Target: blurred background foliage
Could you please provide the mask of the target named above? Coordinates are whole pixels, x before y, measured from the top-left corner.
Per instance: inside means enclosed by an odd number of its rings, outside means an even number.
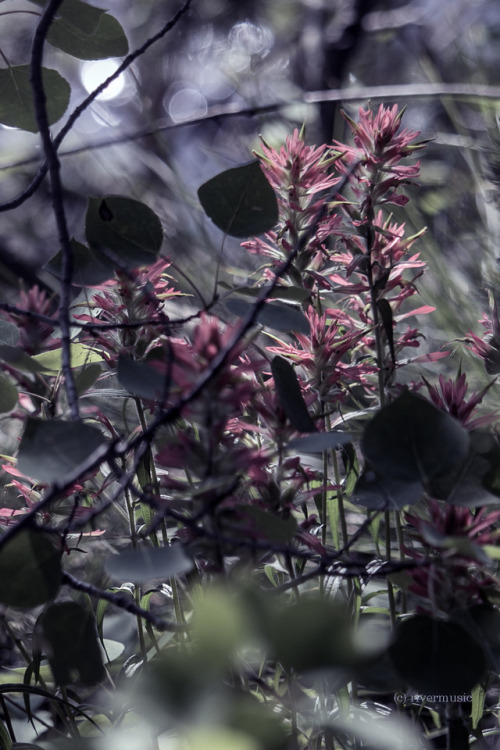
[[[409,188],[413,200],[396,219],[408,222],[416,232],[424,225],[429,228],[418,247],[430,267],[421,283],[422,303],[436,304],[439,310],[422,323],[433,347],[464,337],[469,329],[482,333],[477,321],[487,309],[487,288],[496,293],[498,275],[500,140],[496,99],[422,95],[421,84],[499,85],[500,4],[494,0],[212,0],[193,0],[190,12],[164,40],[138,59],[115,87],[93,104],[80,118],[60,149],[70,228],[77,240],[82,238],[86,200],[90,195],[121,194],[147,202],[161,217],[165,233],[164,252],[182,272],[211,294],[218,264],[222,263],[220,278],[231,283],[242,281],[258,261],[241,250],[237,240],[224,239],[201,211],[196,192],[199,185],[222,170],[249,160],[261,134],[270,145],[279,145],[293,129],[305,123],[309,143],[329,142],[347,136],[340,108],[355,116],[359,106],[397,103],[408,106],[403,123],[432,141],[422,155],[422,175],[418,186]],[[54,288],[55,282],[41,267],[57,250],[47,182],[19,208],[0,215],[1,294],[13,299],[15,287],[39,280]],[[40,149],[37,135],[0,127],[0,202],[19,194],[36,172]],[[132,50],[151,36],[180,6],[173,0],[143,0],[133,3],[97,0],[94,4],[110,9],[126,30]],[[45,64],[60,70],[71,83],[73,107],[110,72],[111,61],[81,63],[47,45]],[[2,17],[2,51],[11,64],[27,63],[36,16],[10,12]],[[346,101],[306,104],[306,92],[345,88]],[[374,86],[386,88],[388,94],[354,102],[346,95],[357,88]],[[2,0],[2,12],[27,8],[22,0]],[[467,352],[460,344],[450,364],[454,370]],[[395,98],[390,86],[403,86],[404,97]]]

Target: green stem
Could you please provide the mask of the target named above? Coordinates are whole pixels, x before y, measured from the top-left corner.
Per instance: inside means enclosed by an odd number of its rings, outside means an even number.
[[[16,635],[5,618],[4,618],[2,623],[9,636],[12,640],[23,657],[27,665],[31,664],[32,658],[24,646],[22,642]],[[68,718],[62,706],[58,701],[54,701],[53,705],[55,711],[62,723],[67,729],[69,733],[71,730],[68,724]],[[52,691],[45,681],[41,674],[38,674],[37,681],[40,685],[48,694]]]
[[[401,523],[401,517],[400,513],[396,513],[396,527],[398,543],[399,550],[400,560],[405,560],[404,543],[404,538],[403,531]],[[407,598],[405,590],[401,589],[401,612],[404,613],[407,611]]]
[[[389,562],[392,556],[391,551],[391,515],[390,511],[385,511],[385,535],[386,557]],[[387,587],[389,606],[392,625],[395,625],[397,616],[394,591],[394,587],[389,579],[387,579]]]
[[[136,617],[137,624],[137,628],[141,658],[144,664],[146,663],[147,659],[147,651],[145,639],[144,628],[144,624],[141,616],[138,614]],[[141,606],[141,602],[142,594],[140,585],[135,585],[134,594],[135,603],[139,607]]]
[[[3,718],[12,743],[16,743],[16,736],[12,724],[9,711],[3,694],[0,694],[0,706],[2,710]]]
[[[9,68],[11,67],[9,62],[7,58],[1,49],[0,50],[0,55],[6,64]]]
[[[328,466],[328,451],[323,451],[323,485],[322,489],[321,512],[322,533],[321,538],[323,546],[325,546],[327,541],[327,531],[328,513],[327,502],[328,504],[327,495],[328,491],[327,488]],[[331,529],[332,537],[334,539],[334,529]]]
[[[184,624],[185,620],[176,579],[172,577],[169,582],[171,587],[176,620],[178,624]],[[160,487],[156,468],[151,451],[148,451],[147,455],[148,459],[148,472],[151,483],[152,492],[158,497],[160,497]],[[143,431],[147,429],[147,424],[142,401],[137,397],[135,401],[138,417]],[[160,525],[161,534],[163,546],[169,546],[168,531],[164,517]],[[180,649],[184,647],[186,635],[180,631],[178,637]]]
[[[376,350],[376,358],[378,373],[378,385],[379,404],[382,408],[385,403],[384,362],[379,313],[377,303],[377,295],[374,287],[372,262],[371,257],[371,250],[373,242],[372,237],[373,231],[371,226],[367,234],[367,240],[368,259],[367,276],[370,293],[370,303],[373,321]]]
[[[343,490],[342,490],[340,473],[337,453],[334,449],[333,454],[333,463],[335,484],[337,488],[337,495],[338,511],[342,535],[342,540],[343,546],[347,546],[349,541],[345,511]]]
[[[130,491],[126,486],[124,492],[129,524],[129,529],[132,548],[137,549],[138,543],[133,502]],[[136,616],[139,645],[142,660],[145,662],[147,657],[147,652],[144,634],[144,624],[140,615]],[[134,596],[135,604],[140,608],[142,595],[140,586],[135,585],[134,592]]]
[[[290,744],[291,750],[298,750],[299,746],[298,735],[298,725],[295,695],[294,679],[292,674],[287,671],[286,674],[288,693],[290,701],[291,721],[291,740]]]
[[[73,715],[69,710],[69,701],[66,689],[64,686],[59,687],[61,691],[61,695],[65,702],[66,711],[65,713],[68,724],[69,730],[73,737],[73,739],[80,738],[80,733],[79,733],[77,724]]]

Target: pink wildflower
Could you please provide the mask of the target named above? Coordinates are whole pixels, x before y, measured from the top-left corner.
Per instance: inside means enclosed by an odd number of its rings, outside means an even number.
[[[340,178],[330,173],[330,167],[336,158],[326,145],[318,147],[305,145],[303,134],[296,129],[279,151],[263,143],[260,157],[263,170],[276,192],[279,208],[279,230],[265,234],[265,240],[257,237],[241,244],[251,252],[274,258],[273,266],[282,261],[300,242],[305,233],[314,225],[314,230],[289,274],[289,278],[293,283],[303,286],[309,283],[308,277],[304,272],[314,265],[318,266],[317,253],[326,253],[326,243],[329,237],[339,229],[342,217],[336,212],[327,211],[317,222],[318,213],[324,201],[315,197],[336,185]]]
[[[19,347],[28,354],[32,355],[53,348],[58,344],[60,340],[50,338],[57,324],[57,320],[52,324],[46,320],[47,317],[51,317],[54,311],[54,304],[45,291],[36,285],[26,291],[19,292],[19,309],[25,310],[27,314],[14,312],[10,313],[5,312],[4,317],[12,322],[17,326],[20,333]]]
[[[328,319],[327,312],[320,315],[310,308],[306,314],[310,324],[311,336],[295,333],[297,344],[283,344],[266,348],[274,354],[279,354],[301,365],[309,377],[306,381],[306,387],[314,389],[317,393],[321,402],[343,401],[345,386],[349,383],[366,383],[366,374],[375,372],[376,368],[372,364],[365,362],[353,362],[354,351],[359,342],[364,339],[366,334],[364,330],[358,331],[353,324],[346,330],[334,319]]]
[[[354,191],[364,196],[364,204],[371,207],[385,203],[406,204],[408,199],[397,193],[399,185],[419,175],[419,163],[409,166],[401,166],[399,162],[414,151],[423,147],[423,143],[411,144],[420,133],[406,129],[399,131],[404,110],[399,111],[396,104],[390,110],[381,105],[376,115],[370,110],[360,108],[358,123],[344,113],[343,114],[354,135],[354,146],[347,146],[339,142],[334,142],[340,154],[339,170],[346,172],[349,164],[360,163],[361,167],[356,174],[359,187]]]
[[[475,429],[496,419],[496,414],[488,414],[473,418],[476,407],[481,403],[485,395],[495,381],[491,382],[478,393],[474,391],[467,401],[466,396],[468,387],[466,374],[459,372],[454,380],[450,378],[447,381],[443,375],[439,375],[439,387],[430,385],[425,378],[423,378],[433,403],[439,408],[449,413],[469,429]]]
[[[406,553],[417,561],[430,563],[411,570],[413,582],[408,589],[421,598],[423,608],[449,613],[458,607],[466,607],[483,600],[483,594],[492,583],[490,575],[480,565],[488,561],[481,549],[481,545],[493,545],[499,540],[500,530],[496,528],[500,517],[500,510],[490,511],[484,507],[477,510],[475,514],[468,508],[445,504],[430,498],[428,505],[430,516],[428,521],[413,513],[405,514],[406,520],[417,531],[414,540],[418,545],[405,548]]]
[[[119,354],[127,353],[138,359],[142,359],[153,345],[161,343],[162,328],[161,323],[168,320],[162,309],[163,300],[182,294],[170,285],[170,277],[165,272],[170,264],[167,259],[161,258],[150,266],[137,269],[127,274],[118,271],[115,279],[111,279],[95,287],[98,293],[94,295],[89,305],[90,314],[82,314],[75,316],[82,323],[95,324],[96,328],[91,333],[93,343],[97,343],[110,366],[116,365]],[[107,327],[99,332],[99,324],[119,324],[117,328]],[[142,321],[144,319],[144,326],[135,326]]]
[[[469,349],[483,360],[487,374],[498,374],[500,371],[500,323],[498,313],[498,309],[496,301],[490,298],[491,316],[483,315],[481,322],[486,331],[486,335],[482,338],[469,331],[466,340]]]

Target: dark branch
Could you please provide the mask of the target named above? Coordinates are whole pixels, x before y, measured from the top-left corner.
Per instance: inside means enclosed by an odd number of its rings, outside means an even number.
[[[146,138],[161,132],[181,129],[213,120],[237,117],[252,117],[268,113],[285,111],[293,104],[318,104],[324,102],[361,102],[369,100],[385,100],[437,98],[470,101],[478,99],[491,101],[493,107],[500,98],[500,86],[479,85],[462,83],[454,84],[442,83],[424,83],[333,89],[305,92],[302,97],[294,101],[276,102],[260,106],[242,107],[236,103],[221,105],[214,105],[201,115],[190,118],[178,123],[168,122],[161,122],[154,126],[129,134],[107,139],[88,145],[60,152],[62,158]],[[38,163],[38,157],[33,157],[0,166],[0,171]],[[16,207],[25,201],[24,192],[8,203],[0,204],[0,212]],[[39,169],[45,169],[44,164]],[[25,197],[33,194],[34,190]]]
[[[35,111],[50,179],[53,211],[57,226],[59,242],[62,255],[62,275],[58,318],[61,331],[61,360],[67,396],[72,418],[79,420],[78,399],[71,364],[71,345],[69,311],[71,300],[71,286],[73,270],[73,260],[70,238],[65,214],[63,190],[60,174],[60,164],[55,146],[51,136],[47,113],[46,100],[42,77],[42,67],[43,53],[46,36],[62,0],[49,0],[35,31],[32,48],[31,63],[31,80],[34,98]]]
[[[181,8],[162,28],[159,32],[151,37],[142,45],[127,56],[115,72],[111,75],[82,101],[70,115],[66,123],[55,138],[52,145],[56,151],[79,117],[105,89],[139,57],[145,53],[150,47],[165,36],[178,22],[190,7],[192,0],[186,0]],[[4,212],[18,207],[34,194],[42,182],[50,168],[49,161],[46,153],[46,159],[40,166],[36,175],[32,181],[18,196],[0,205],[0,212]],[[54,3],[55,9],[51,12],[52,2],[47,6],[44,17],[50,12],[50,20],[42,40],[42,45],[49,26],[62,0]]]
[[[185,632],[187,627],[184,625],[167,621],[136,605],[132,598],[124,593],[107,591],[92,585],[77,578],[65,571],[63,574],[63,582],[72,588],[86,593],[91,596],[103,599],[132,614],[139,616],[148,621],[156,628],[161,631],[180,632]]]

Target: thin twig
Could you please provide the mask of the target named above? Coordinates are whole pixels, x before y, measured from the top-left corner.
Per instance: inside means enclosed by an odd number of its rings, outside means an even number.
[[[59,242],[62,255],[62,274],[58,318],[61,334],[61,363],[67,396],[72,418],[77,421],[80,417],[78,406],[78,399],[75,382],[71,366],[71,343],[69,310],[71,302],[71,286],[73,270],[73,260],[70,237],[65,213],[62,181],[60,175],[60,164],[55,146],[51,136],[47,112],[46,99],[42,76],[42,62],[45,39],[62,0],[49,0],[35,31],[32,47],[31,62],[31,82],[33,91],[35,111],[50,179],[52,205],[58,231]]]
[[[21,529],[33,523],[37,514],[55,499],[68,489],[87,472],[98,467],[106,461],[112,465],[115,459],[124,456],[133,451],[137,460],[146,448],[150,446],[160,427],[173,422],[179,417],[183,409],[198,397],[220,372],[230,359],[236,347],[256,322],[259,311],[299,253],[307,244],[315,232],[327,209],[326,205],[328,201],[326,196],[314,219],[290,254],[276,271],[273,280],[265,287],[257,298],[248,315],[234,333],[228,343],[214,358],[211,363],[200,376],[195,384],[168,409],[160,410],[148,427],[127,443],[116,441],[108,445],[99,446],[90,456],[60,482],[54,483],[41,500],[37,503],[13,526],[8,529],[0,538],[0,548]],[[330,192],[332,196],[341,193],[359,163],[354,162],[340,181]]]
[[[259,106],[242,107],[237,103],[210,106],[202,114],[194,116],[181,122],[163,121],[154,126],[121,136],[104,139],[95,143],[60,152],[61,157],[72,156],[145,138],[162,132],[181,129],[213,120],[237,117],[251,117],[278,112],[285,112],[291,105],[310,104],[319,104],[323,102],[360,102],[368,100],[378,100],[450,98],[466,101],[481,99],[491,100],[493,106],[496,101],[500,101],[500,86],[479,85],[462,83],[453,84],[441,83],[430,83],[416,84],[411,83],[399,85],[372,86],[304,92],[302,96],[292,101],[279,101]],[[38,163],[40,158],[35,156],[12,163],[0,165],[0,170],[12,169]],[[19,206],[23,201],[17,202],[25,191],[18,197],[4,204],[0,204],[0,212]],[[33,190],[27,197],[33,194]]]
[[[79,579],[65,571],[63,574],[63,583],[76,590],[82,591],[91,596],[103,599],[132,614],[137,615],[150,622],[153,626],[162,631],[179,632],[183,632],[187,630],[186,626],[181,624],[168,621],[155,615],[149,611],[137,605],[131,597],[124,593],[107,591]]]
[[[71,326],[93,334],[97,334],[101,331],[142,328],[143,326],[176,327],[193,321],[200,317],[202,313],[210,310],[219,300],[215,300],[212,302],[208,303],[204,309],[193,313],[182,318],[147,318],[140,320],[134,321],[106,323],[102,322],[90,323],[87,322],[83,323],[73,319],[71,322]],[[42,314],[31,310],[20,308],[9,303],[0,303],[0,310],[13,314],[27,317],[34,320],[49,324],[55,327],[58,323],[57,318]]]
[[[124,451],[124,445],[116,441],[112,443],[101,445],[94,451],[80,464],[71,472],[66,475],[61,482],[54,483],[47,491],[40,501],[30,507],[30,509],[13,526],[9,527],[0,537],[0,549],[22,529],[34,525],[37,514],[68,490],[83,476],[89,472],[96,469],[111,457],[123,455]]]
[[[54,140],[56,148],[58,148],[77,120],[101,93],[129,67],[138,58],[176,26],[179,21],[188,10],[193,0],[185,0],[184,4],[175,14],[158,32],[148,39],[138,48],[126,56],[117,69],[109,76],[81,102],[70,115],[67,121]]]
[[[54,139],[53,144],[56,151],[79,117],[105,89],[139,57],[143,54],[154,44],[165,36],[178,22],[190,7],[192,0],[186,0],[181,8],[159,31],[126,57],[118,68],[84,99],[73,111],[65,124]],[[49,161],[46,154],[45,160],[40,166],[36,175],[32,181],[18,196],[0,205],[0,212],[7,211],[18,207],[34,194],[42,182],[50,168]],[[44,14],[46,16],[52,4],[48,5]],[[56,3],[56,10],[62,1]],[[50,16],[55,16],[55,10]]]

